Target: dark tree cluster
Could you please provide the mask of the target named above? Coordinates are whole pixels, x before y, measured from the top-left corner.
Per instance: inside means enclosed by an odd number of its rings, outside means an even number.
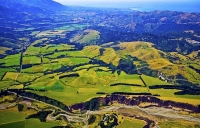
[[[136,66],[135,66],[131,60],[125,59],[120,59],[119,63],[117,67],[117,69],[124,71],[126,74],[137,74]]]
[[[61,79],[67,77],[79,77],[79,74],[77,73],[73,73],[75,74],[64,75],[59,77],[59,79]]]
[[[114,92],[111,94],[116,95],[120,95],[118,94],[125,95],[153,95],[150,93],[144,93],[146,92],[142,93],[138,93],[126,92]]]
[[[144,68],[138,69],[141,74],[143,74],[154,77],[157,77],[158,72],[159,71],[153,70],[147,67],[142,67]]]
[[[26,119],[34,118],[38,118],[41,122],[46,122],[46,118],[48,115],[49,114],[53,112],[51,111],[39,111],[38,113],[31,115],[30,114],[27,118],[26,116]]]
[[[178,85],[156,85],[152,86],[149,86],[150,89],[161,89],[159,88],[167,89],[171,89],[182,90],[174,93],[176,95],[183,95],[187,94],[192,95],[199,95],[200,93],[200,87],[196,86],[192,86]]]
[[[23,111],[24,106],[25,105],[21,104],[16,105],[18,106],[18,110],[19,112]]]
[[[95,115],[91,115],[88,120],[88,123],[89,125],[95,122],[96,118],[96,116]]]
[[[134,84],[122,83],[115,83],[110,85],[111,86],[117,86],[121,85],[130,86],[143,86],[138,84]]]
[[[84,109],[94,111],[94,110],[98,110],[100,106],[100,102],[98,98],[95,98],[91,99],[91,100],[84,103]]]
[[[104,114],[103,120],[100,121],[99,126],[102,128],[112,128],[117,126],[118,124],[118,118],[116,114],[108,115],[110,114]]]
[[[139,76],[139,77],[145,86],[146,88],[147,86],[145,82],[142,77],[143,76]]]

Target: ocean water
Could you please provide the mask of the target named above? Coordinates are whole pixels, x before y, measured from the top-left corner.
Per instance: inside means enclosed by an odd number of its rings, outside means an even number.
[[[112,8],[129,8],[133,10],[144,11],[153,11],[158,10],[162,11],[167,10],[171,11],[188,12],[200,12],[200,0],[199,1],[187,2],[137,2],[119,3],[103,3],[93,4],[89,3],[86,5],[85,6],[99,7]]]
[[[160,11],[166,10],[173,11],[188,12],[200,12],[200,2],[195,2],[197,3],[155,3],[141,4],[136,6],[136,9],[134,6],[132,9],[140,11],[147,11],[162,10]]]

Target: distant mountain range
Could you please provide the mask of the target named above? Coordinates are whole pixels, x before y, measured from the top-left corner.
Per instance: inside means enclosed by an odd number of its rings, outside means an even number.
[[[54,11],[56,11],[65,10],[67,7],[59,3],[52,0],[2,0],[0,1],[0,5],[1,11],[3,7],[9,9],[20,11],[31,11],[29,12],[37,10],[46,12],[51,11],[49,12]]]

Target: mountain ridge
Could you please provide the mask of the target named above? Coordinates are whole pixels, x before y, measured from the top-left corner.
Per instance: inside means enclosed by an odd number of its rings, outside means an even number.
[[[24,6],[27,7],[33,7],[33,9],[35,8],[36,10],[36,8],[48,11],[58,11],[65,10],[67,7],[59,3],[52,0],[17,0],[19,1],[12,0],[6,1],[8,0],[1,0],[0,3],[0,5],[8,8],[13,9],[20,11],[20,9],[24,7]]]

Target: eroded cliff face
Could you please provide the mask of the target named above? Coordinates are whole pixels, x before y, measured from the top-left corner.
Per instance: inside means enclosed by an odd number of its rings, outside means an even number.
[[[162,100],[156,97],[150,96],[133,96],[115,95],[108,95],[105,97],[94,98],[89,101],[81,103],[75,104],[69,107],[71,111],[74,110],[79,110],[77,109],[84,110],[95,110],[99,108],[101,106],[105,106],[110,105],[114,102],[116,102],[120,104],[130,105],[135,106],[133,105],[140,106],[145,103],[146,105],[142,107],[157,106],[157,107],[174,108],[178,108],[182,110],[190,111],[191,112],[200,113],[200,105],[196,106],[191,104],[185,103],[183,103],[172,101],[167,100],[167,101]]]

